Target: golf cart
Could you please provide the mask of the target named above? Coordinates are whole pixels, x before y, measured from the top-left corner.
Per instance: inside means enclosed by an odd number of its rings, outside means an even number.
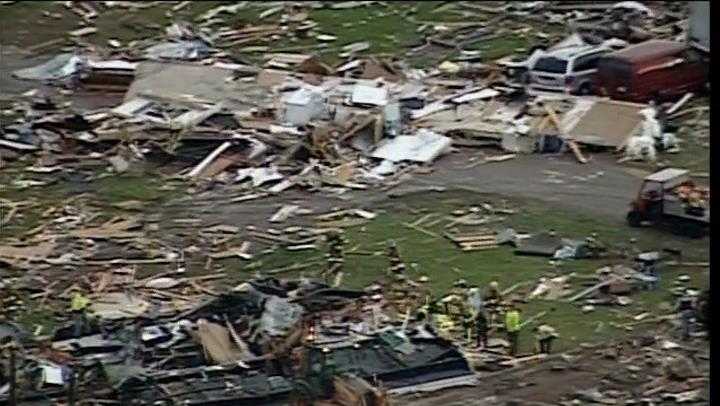
[[[673,232],[693,238],[700,238],[707,232],[710,220],[709,197],[709,190],[698,186],[691,179],[687,170],[672,168],[666,168],[650,175],[645,178],[640,188],[637,198],[631,202],[627,218],[628,224],[633,227],[639,227],[647,223],[654,225],[663,225],[671,227]]]

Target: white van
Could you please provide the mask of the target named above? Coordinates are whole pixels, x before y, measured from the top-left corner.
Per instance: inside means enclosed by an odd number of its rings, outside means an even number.
[[[607,47],[587,45],[588,46],[575,46],[562,48],[546,53],[535,60],[528,72],[527,80],[531,88],[541,90],[559,91],[574,94],[591,94],[593,90],[594,76],[597,71],[597,63],[599,58],[612,51]]]

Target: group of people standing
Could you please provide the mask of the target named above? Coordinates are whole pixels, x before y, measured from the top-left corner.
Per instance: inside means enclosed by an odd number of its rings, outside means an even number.
[[[519,338],[524,325],[521,319],[521,309],[514,300],[505,301],[497,281],[490,282],[484,293],[477,287],[469,287],[464,280],[458,280],[455,284],[451,295],[453,299],[460,303],[463,315],[462,320],[463,327],[470,341],[474,331],[476,346],[480,348],[487,348],[489,335],[498,327],[504,328],[509,346],[509,355],[513,356],[517,355]],[[328,237],[328,268],[325,273],[327,280],[340,273],[344,262],[342,246],[345,241],[339,233],[331,233]],[[388,276],[394,283],[405,279],[406,266],[400,255],[397,245],[391,239],[387,244],[387,256],[389,261]],[[554,328],[548,325],[542,325],[534,329],[538,353],[547,353],[551,351],[553,341],[559,337]],[[419,309],[418,320],[433,325],[433,314],[442,313],[442,302],[447,305],[448,301],[439,301],[432,299],[430,295],[426,295],[423,306]],[[424,277],[419,281],[423,287],[428,280]]]
[[[493,322],[499,314],[504,316],[503,325],[506,333],[509,346],[509,356],[517,356],[519,337],[524,324],[521,320],[521,309],[515,301],[510,301],[506,304],[502,301],[502,297],[498,287],[498,283],[494,281],[488,285],[488,290],[481,305],[470,310],[474,312],[474,323],[476,339],[476,346],[479,348],[487,348],[489,335],[493,328]],[[551,352],[553,341],[559,337],[554,328],[546,324],[535,327],[536,351],[547,354]]]

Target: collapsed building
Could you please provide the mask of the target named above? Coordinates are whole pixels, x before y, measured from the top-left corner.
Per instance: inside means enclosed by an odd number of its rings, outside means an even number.
[[[452,343],[422,329],[404,329],[388,324],[379,307],[364,292],[333,288],[311,281],[269,279],[250,281],[216,298],[210,298],[179,314],[158,315],[154,306],[139,306],[140,298],[108,306],[101,304],[113,296],[110,292],[91,306],[99,322],[78,336],[71,326],[57,328],[48,345],[40,349],[41,357],[22,360],[26,374],[18,391],[22,400],[65,398],[71,390],[83,398],[118,399],[126,405],[138,400],[141,404],[242,404],[263,405],[286,404],[293,396],[311,400],[334,396],[333,379],[344,379],[352,385],[362,384],[366,388],[382,388],[382,393],[420,391],[425,385],[435,388],[474,384],[476,378],[464,357]],[[133,313],[136,321],[128,324],[122,313]],[[164,281],[155,278],[157,288]],[[37,345],[30,341],[20,340],[31,346]]]

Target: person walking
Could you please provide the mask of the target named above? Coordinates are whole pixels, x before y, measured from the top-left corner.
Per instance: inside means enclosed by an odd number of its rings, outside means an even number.
[[[539,353],[544,354],[550,354],[552,346],[553,341],[558,338],[558,334],[554,328],[546,324],[542,324],[536,328],[536,338],[538,345],[538,349]]]
[[[89,321],[87,315],[87,309],[90,304],[90,300],[82,294],[76,291],[71,300],[70,307],[73,323],[73,334],[76,338],[81,336],[89,330]]]
[[[483,304],[489,313],[490,321],[491,324],[495,322],[497,316],[498,317],[502,302],[502,295],[500,291],[499,284],[497,281],[491,281],[487,287],[485,294],[483,298]]]
[[[692,329],[692,322],[694,315],[694,311],[692,298],[690,298],[687,294],[680,298],[677,306],[677,310],[682,326],[682,334],[685,341],[689,340],[691,335]]]
[[[489,324],[487,316],[484,310],[480,310],[482,311],[477,312],[475,319],[476,339],[476,347],[484,349],[487,347],[488,340]]]
[[[327,257],[327,268],[325,272],[325,277],[327,285],[332,285],[339,277],[342,272],[344,264],[344,255],[343,246],[345,241],[341,234],[334,231],[327,234],[327,242],[329,247]]]
[[[509,343],[510,344],[509,355],[514,357],[517,353],[519,333],[521,326],[520,315],[520,311],[518,307],[513,303],[511,303],[505,315],[505,326]]]
[[[390,276],[397,275],[403,275],[406,269],[404,262],[401,257],[396,243],[394,240],[389,240],[387,243],[387,250],[386,254],[388,258],[389,262],[389,272]]]

